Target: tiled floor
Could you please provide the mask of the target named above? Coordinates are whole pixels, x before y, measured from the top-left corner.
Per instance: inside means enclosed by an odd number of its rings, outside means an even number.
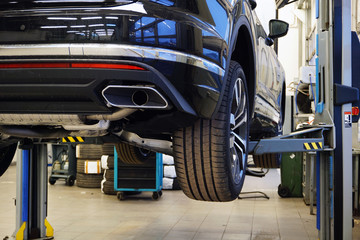
[[[262,190],[270,196],[270,200],[262,199],[246,199],[238,200],[228,203],[214,203],[194,201],[186,198],[181,191],[164,191],[162,198],[157,201],[152,201],[150,192],[136,196],[130,197],[124,201],[118,201],[116,197],[102,194],[99,189],[88,189],[65,186],[64,182],[59,181],[53,186],[49,186],[49,199],[48,219],[54,228],[56,240],[82,240],[102,239],[123,240],[130,239],[153,240],[160,239],[171,240],[182,239],[210,240],[214,239],[231,240],[254,239],[252,240],[273,239],[292,240],[317,239],[317,231],[315,227],[316,217],[309,214],[309,209],[303,202],[302,198],[282,199],[277,195],[277,187],[280,181],[278,171],[273,170],[263,179],[247,177],[243,191]],[[15,178],[16,167],[12,166],[0,179],[0,239],[13,233],[15,226],[15,209],[14,202],[16,185]]]

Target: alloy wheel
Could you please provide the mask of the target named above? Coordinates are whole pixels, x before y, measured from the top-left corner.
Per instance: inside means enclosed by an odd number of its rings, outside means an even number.
[[[231,106],[230,113],[230,160],[231,174],[233,179],[236,184],[240,183],[245,174],[246,169],[247,153],[248,131],[248,114],[246,90],[244,83],[242,78],[237,78],[234,86]]]

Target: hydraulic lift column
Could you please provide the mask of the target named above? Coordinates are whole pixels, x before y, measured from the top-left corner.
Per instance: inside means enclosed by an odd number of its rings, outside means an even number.
[[[351,56],[352,52],[351,43],[351,0],[334,0],[334,84],[341,86],[342,89],[349,89],[341,94],[335,94],[334,121],[336,128],[336,138],[337,146],[334,151],[334,184],[334,239],[352,239],[352,150],[352,143],[351,139],[352,135],[352,108],[351,99],[346,101],[346,96],[351,96],[352,79]]]
[[[319,237],[321,240],[334,239],[352,239],[352,124],[352,102],[358,101],[358,89],[352,87],[351,71],[351,0],[316,0],[316,8],[318,34],[317,45],[318,56],[317,69],[317,112],[315,118],[319,123],[326,122],[326,110],[334,123],[334,144],[332,152],[318,154],[318,203],[318,219]]]
[[[53,239],[53,229],[46,218],[47,214],[47,149],[45,144],[35,144],[31,141],[24,141],[20,143],[19,148],[22,149],[21,163],[17,165],[17,176],[16,211],[16,229],[14,236],[16,240],[29,239]]]

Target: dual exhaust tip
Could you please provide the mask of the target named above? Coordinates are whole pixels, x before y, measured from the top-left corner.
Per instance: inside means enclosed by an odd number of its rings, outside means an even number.
[[[154,109],[166,109],[170,106],[167,101],[154,87],[148,86],[133,86],[113,85],[109,85],[102,91],[102,95],[110,106],[122,108],[131,108]]]

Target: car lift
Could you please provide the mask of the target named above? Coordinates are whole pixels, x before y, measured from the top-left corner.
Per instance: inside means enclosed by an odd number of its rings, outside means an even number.
[[[28,239],[53,239],[53,229],[47,220],[47,188],[48,184],[47,153],[47,145],[42,143],[36,144],[29,140],[25,140],[19,143],[19,149],[22,149],[21,164],[17,164],[17,178],[16,201],[16,230],[13,237],[17,240]]]
[[[351,123],[352,103],[359,99],[358,88],[352,88],[351,71],[351,0],[316,0],[318,28],[317,47],[317,98],[315,120],[312,128],[273,138],[250,142],[249,151],[256,154],[279,152],[300,152],[317,151],[317,227],[319,231],[319,239],[323,240],[338,239],[352,239],[352,146],[351,142],[352,128]],[[13,237],[17,240],[24,239],[52,239],[54,231],[46,218],[47,214],[47,159],[46,144],[36,144],[30,141],[23,141],[20,145],[22,152],[22,159],[21,164],[17,164],[16,230]]]
[[[352,52],[353,48],[351,36],[351,0],[316,0],[317,35],[316,86],[316,110],[314,123],[312,128],[269,139],[263,139],[257,142],[250,142],[248,151],[258,154],[280,152],[300,152],[317,151],[316,167],[317,187],[317,227],[319,231],[319,239],[323,240],[346,239],[352,239],[352,228],[353,224],[352,213],[352,104],[359,101],[359,89],[351,85],[358,86],[357,79],[352,79]]]

